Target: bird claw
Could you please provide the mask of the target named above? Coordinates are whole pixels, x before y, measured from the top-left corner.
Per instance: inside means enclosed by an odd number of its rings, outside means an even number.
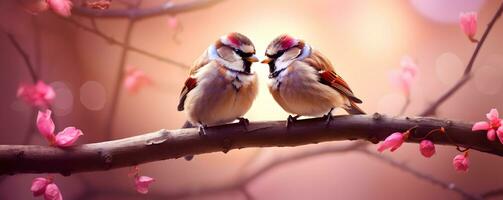
[[[333,107],[325,116],[324,114],[324,118],[326,118],[325,125],[327,128],[329,127],[331,122],[333,118],[331,111],[332,113],[333,109]]]
[[[238,123],[242,125],[247,132],[248,130],[248,126],[250,123],[248,119],[247,118],[239,117],[240,118],[236,118],[240,121]]]
[[[199,136],[203,137],[207,136],[206,130],[205,130],[207,127],[207,125],[202,125],[200,126],[199,127]]]
[[[295,116],[289,115],[287,119],[287,122],[286,127],[288,128],[292,127],[297,120],[300,116],[301,115],[297,115]]]

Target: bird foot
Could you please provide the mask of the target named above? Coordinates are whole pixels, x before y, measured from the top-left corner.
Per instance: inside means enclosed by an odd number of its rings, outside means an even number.
[[[332,113],[333,109],[333,107],[325,116],[324,114],[324,118],[326,118],[325,125],[327,128],[329,127],[331,122],[333,118],[331,111]]]
[[[242,125],[247,132],[248,130],[248,126],[250,123],[248,119],[247,118],[239,117],[240,118],[236,118],[240,121],[238,123]]]
[[[287,123],[286,126],[288,128],[292,127],[297,120],[300,116],[301,115],[297,115],[295,116],[289,115],[287,119]]]
[[[208,126],[203,124],[199,126],[199,136],[203,137],[207,136],[206,129],[207,127]]]

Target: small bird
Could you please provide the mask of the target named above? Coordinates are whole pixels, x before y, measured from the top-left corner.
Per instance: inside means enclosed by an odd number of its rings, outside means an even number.
[[[255,55],[255,48],[250,39],[239,33],[230,33],[219,38],[213,45],[209,46],[206,50],[193,64],[190,70],[190,73],[181,92],[178,107],[178,111],[185,111],[188,117],[190,124],[199,126],[201,135],[206,135],[205,128],[209,126],[231,122],[237,119],[246,127],[248,120],[242,117],[250,108],[257,94],[258,90],[257,75],[251,72],[251,63],[259,61]]]
[[[326,123],[329,124],[332,118],[331,112],[336,108],[342,108],[351,114],[364,114],[366,113],[355,104],[363,102],[354,95],[348,85],[334,70],[330,61],[319,52],[303,41],[292,37],[288,35],[280,35],[271,42],[268,46],[265,55],[268,57],[261,62],[269,65],[269,69],[270,73],[269,77],[270,81],[268,85],[270,92],[278,104],[286,111],[297,116],[288,115],[287,126],[288,127],[301,116],[320,116],[324,114],[327,119]]]

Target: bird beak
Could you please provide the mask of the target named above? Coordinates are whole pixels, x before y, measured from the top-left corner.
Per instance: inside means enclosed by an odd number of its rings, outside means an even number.
[[[252,62],[257,62],[260,60],[255,56],[251,56],[246,58],[248,61],[254,63]]]
[[[261,63],[266,64],[270,63],[272,60],[271,58],[267,58],[263,60],[262,59]]]

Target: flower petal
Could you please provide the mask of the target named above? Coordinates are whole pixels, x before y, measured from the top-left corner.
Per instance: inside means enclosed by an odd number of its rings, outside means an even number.
[[[495,120],[499,120],[499,114],[497,110],[498,109],[492,108],[494,109],[491,109],[489,113],[486,114],[487,119],[491,121]]]
[[[152,83],[151,79],[141,70],[133,67],[127,67],[126,70],[126,76],[124,80],[124,86],[130,93],[134,94],[138,92],[141,88],[148,85]]]
[[[81,135],[83,135],[82,131],[73,127],[67,127],[62,131],[58,133],[55,137],[55,142],[56,146],[63,147],[68,147],[73,145]]]
[[[479,121],[481,122],[476,122],[472,127],[472,131],[475,131],[486,130],[490,129],[490,125],[489,123],[484,121]]]
[[[52,181],[46,178],[38,177],[39,178],[35,178],[32,182],[31,188],[30,189],[33,194],[33,196],[39,196],[43,194],[44,194],[45,190],[46,190],[46,186]]]
[[[71,10],[73,5],[71,1],[69,0],[47,0],[47,2],[49,5],[49,6],[55,13],[65,17],[69,17],[71,14]]]
[[[53,183],[46,185],[46,189],[44,195],[44,200],[63,200],[61,193],[57,185]]]
[[[402,133],[398,132],[395,132],[387,137],[379,146],[377,150],[380,152],[382,152],[387,149],[390,149],[391,152],[395,151],[397,149],[401,146],[405,139]]]
[[[491,129],[487,131],[487,139],[491,141],[495,141],[496,139],[496,131],[493,129]]]
[[[36,124],[38,129],[42,136],[43,136],[50,142],[52,142],[54,138],[54,134],[55,126],[51,116],[52,111],[48,109],[47,110],[38,112]]]
[[[501,126],[501,128],[500,126],[496,132],[497,132],[497,135],[501,143],[503,144],[503,126]]]
[[[138,193],[144,194],[148,193],[148,189],[149,185],[155,181],[153,178],[146,176],[140,176],[135,178],[135,186]]]

